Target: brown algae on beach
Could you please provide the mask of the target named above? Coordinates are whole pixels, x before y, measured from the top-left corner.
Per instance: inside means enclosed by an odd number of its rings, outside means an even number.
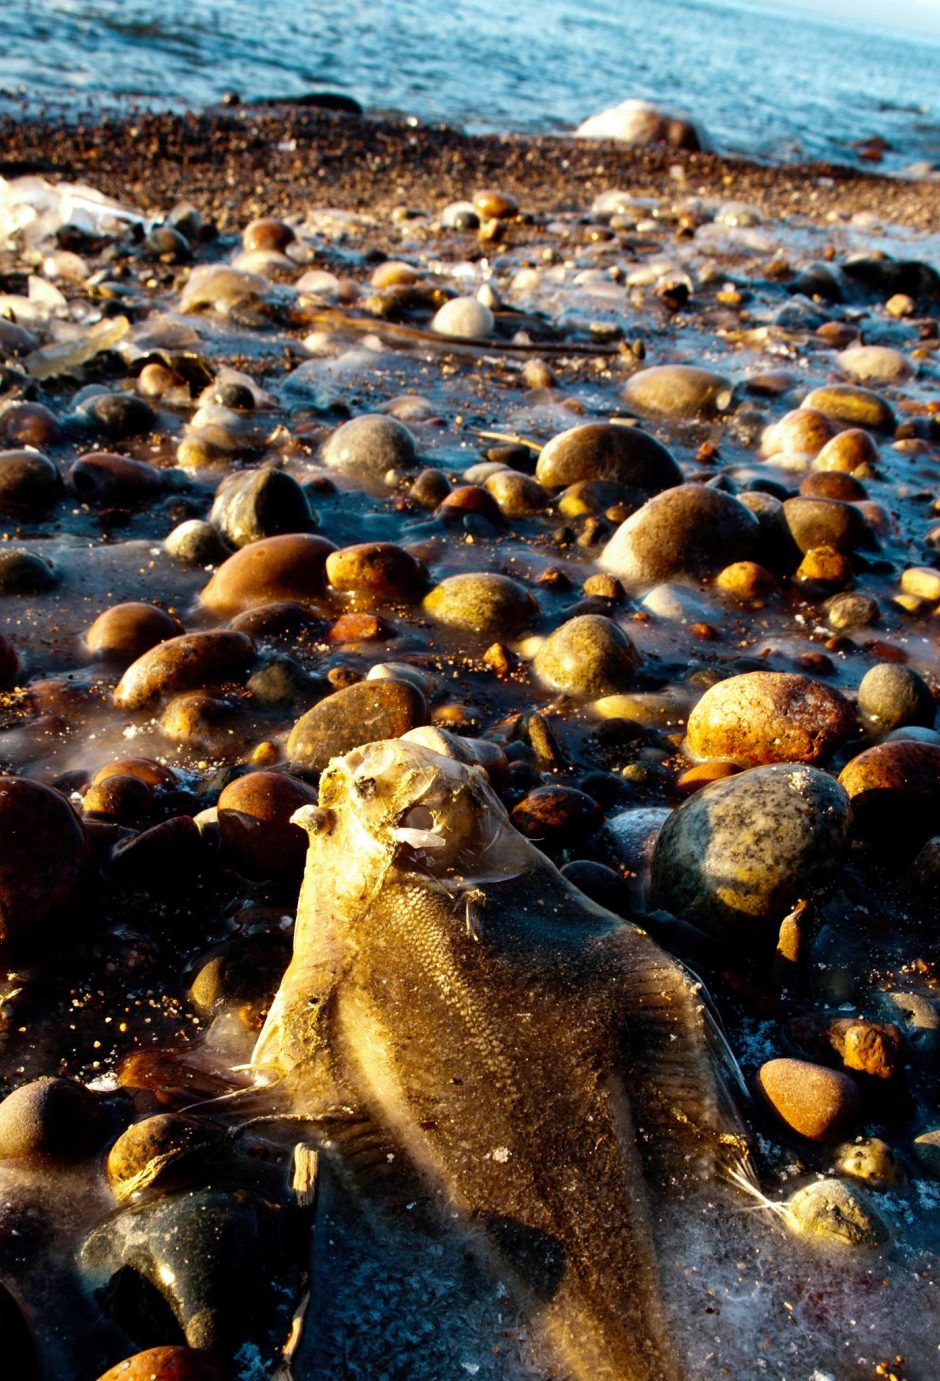
[[[97,1377],[135,1352],[183,1345],[231,1378],[271,1374],[294,1324],[294,1381],[346,1368],[350,1375],[658,1378],[705,1375],[932,1375],[940,1336],[932,1257],[937,1210],[937,904],[940,899],[940,737],[935,730],[940,598],[935,238],[839,210],[744,215],[733,181],[698,192],[684,165],[649,184],[535,206],[491,177],[456,189],[481,222],[424,193],[346,210],[313,197],[293,214],[215,225],[194,206],[100,209],[90,223],[30,231],[31,184],[6,184],[22,214],[0,227],[0,686],[0,936],[5,962],[0,1171],[9,1231],[0,1261],[14,1333],[54,1378]],[[303,1140],[321,1152],[316,1206],[291,1190],[286,1146]],[[904,1173],[864,1174],[862,1149],[878,1142]],[[312,838],[295,934],[305,830]],[[891,307],[902,280],[911,311]]]

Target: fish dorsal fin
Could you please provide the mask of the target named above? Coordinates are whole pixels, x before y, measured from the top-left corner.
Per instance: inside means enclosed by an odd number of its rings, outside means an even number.
[[[738,1108],[743,1082],[711,1010],[710,1001],[701,983],[642,932],[635,931],[618,938],[629,954],[620,989],[623,1054],[641,1153],[652,1185],[701,1179],[701,1175],[725,1175],[729,1166],[746,1174],[751,1160],[747,1134]]]

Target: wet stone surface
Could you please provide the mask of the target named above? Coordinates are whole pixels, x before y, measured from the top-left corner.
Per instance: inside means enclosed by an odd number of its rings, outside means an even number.
[[[508,814],[500,829],[551,859],[551,887],[530,889],[545,934],[586,955],[591,925],[638,925],[702,978],[742,1076],[738,1097],[760,1189],[717,1185],[721,1210],[685,1221],[692,1200],[667,1188],[656,1201],[665,1312],[684,1375],[932,1376],[940,1330],[935,1274],[940,1128],[940,844],[940,459],[936,239],[917,186],[807,181],[798,200],[772,192],[760,173],[673,151],[631,162],[596,145],[584,178],[557,191],[509,145],[487,167],[435,163],[442,185],[370,178],[347,202],[329,197],[359,163],[324,164],[324,203],[307,179],[302,206],[278,200],[297,170],[224,198],[181,153],[158,215],[52,227],[0,220],[0,1208],[0,1348],[47,1381],[256,1381],[275,1373],[313,1266],[313,1293],[291,1374],[542,1381],[554,1372],[507,1297],[402,1194],[385,1216],[362,1209],[400,1153],[337,1097],[328,1126],[287,1122],[276,1090],[249,1086],[252,1052],[288,963],[308,839],[331,829],[330,761],[372,740],[405,738],[490,784]],[[477,955],[501,941],[482,868],[478,896],[442,889],[454,943]],[[445,849],[424,799],[397,820],[394,866],[424,876]],[[549,1052],[561,1019],[535,983],[499,1019],[521,1039],[541,1019]],[[532,1134],[545,1146],[581,1136],[586,1089],[565,1089],[561,1130],[551,1100]],[[325,917],[358,888],[369,841],[360,835],[316,900]],[[300,1140],[325,1148],[317,1231],[291,1149]],[[329,1018],[343,1059],[369,1021],[354,1004]],[[548,910],[557,868],[582,894],[569,916]],[[313,978],[300,1042],[312,1059],[320,1040]],[[661,1088],[667,1106],[669,1073],[648,1052],[635,1084]],[[230,123],[246,169],[258,159],[248,115]],[[442,1135],[438,1088],[424,1087],[423,1135]],[[553,1226],[539,1220],[528,1240],[500,1246],[517,1265]],[[484,1027],[474,1015],[464,1034],[469,1065]],[[267,154],[281,168],[289,135],[278,127]],[[589,992],[581,1006],[586,1041],[596,1035]],[[386,952],[388,984],[396,980],[403,944]],[[531,945],[500,954],[507,973]]]

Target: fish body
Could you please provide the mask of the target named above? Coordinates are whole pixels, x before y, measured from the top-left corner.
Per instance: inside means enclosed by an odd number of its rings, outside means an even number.
[[[396,740],[367,746],[333,762],[321,778],[320,807],[299,812],[311,838],[292,959],[254,1054],[255,1068],[287,1093],[294,1109],[322,1127],[322,1144],[348,1176],[387,1208],[402,1207],[418,1182],[428,1212],[469,1240],[480,1261],[510,1288],[555,1376],[582,1381],[676,1381],[681,1376],[659,1287],[656,1235],[662,1202],[702,1192],[723,1158],[741,1159],[744,1147],[710,1042],[707,1015],[697,983],[641,930],[600,909],[569,884],[543,855],[515,831],[482,773],[417,744]]]

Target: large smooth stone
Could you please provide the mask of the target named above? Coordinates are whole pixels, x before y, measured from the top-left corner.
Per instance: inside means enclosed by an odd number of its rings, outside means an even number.
[[[327,579],[332,588],[343,593],[365,595],[397,601],[408,601],[414,598],[427,586],[427,574],[423,564],[402,547],[388,542],[372,542],[353,545],[330,553],[326,562]]]
[[[892,347],[873,345],[856,345],[843,350],[836,357],[842,369],[858,384],[879,386],[903,383],[913,375],[914,368],[902,352]]]
[[[321,452],[321,461],[330,469],[353,475],[361,475],[380,480],[391,470],[415,468],[417,456],[413,435],[405,425],[396,419],[383,414],[364,414],[340,426],[328,439]]]
[[[252,879],[283,878],[299,880],[306,854],[307,836],[299,827],[290,823],[292,814],[303,805],[316,804],[317,796],[313,788],[286,773],[257,771],[235,779],[224,788],[218,800],[218,821],[224,858],[235,870]]]
[[[632,685],[640,659],[636,649],[626,633],[612,620],[602,615],[585,614],[569,620],[554,631],[540,647],[533,661],[533,669],[538,680],[549,689],[581,699],[593,699],[618,692]]]
[[[861,427],[884,431],[893,431],[896,425],[895,415],[889,404],[877,394],[860,386],[845,384],[828,384],[813,390],[804,398],[801,407],[817,410],[832,420],[853,427]]]
[[[567,430],[553,437],[540,451],[535,474],[537,481],[549,489],[561,489],[582,481],[605,481],[622,486],[630,498],[641,502],[656,493],[682,483],[682,474],[670,452],[657,440],[637,427],[603,423],[587,423]]]
[[[210,515],[210,521],[228,543],[237,549],[263,539],[288,533],[306,533],[317,527],[317,516],[311,509],[304,490],[289,474],[272,467],[237,472],[225,477],[218,486]]]
[[[643,415],[689,421],[714,418],[728,411],[733,401],[733,385],[727,377],[695,366],[674,364],[654,366],[640,370],[631,376],[623,391],[627,405]]]
[[[814,764],[826,761],[839,746],[848,739],[855,727],[855,713],[846,698],[812,677],[800,674],[755,671],[732,677],[713,685],[698,702],[688,719],[688,750],[697,758],[727,758],[745,766],[777,762],[801,762]]]
[[[164,488],[165,478],[161,471],[147,462],[113,453],[101,451],[88,453],[72,463],[66,472],[65,479],[68,488],[84,503],[93,507],[111,507],[138,506],[155,498]]]
[[[184,634],[160,643],[146,652],[128,667],[114,691],[114,703],[120,709],[136,709],[159,697],[211,686],[218,687],[244,678],[254,655],[253,641],[244,634],[226,630]]]
[[[304,533],[277,535],[252,543],[233,554],[219,567],[201,593],[201,603],[213,613],[228,617],[259,605],[280,602],[315,602],[323,595],[325,562],[334,545],[323,537]]]
[[[0,450],[0,511],[36,511],[46,507],[54,501],[62,487],[58,471],[54,463],[41,452],[27,449]]]
[[[663,143],[691,151],[699,151],[707,147],[704,135],[698,126],[691,120],[664,112],[651,103],[634,97],[587,118],[575,131],[575,138],[607,140],[633,145]]]
[[[655,845],[652,867],[652,903],[717,935],[732,938],[753,935],[775,938],[775,928],[799,899],[807,899],[829,887],[840,873],[850,842],[852,815],[847,794],[827,773],[807,765],[774,764],[757,767],[708,785],[676,809],[664,825]]]
[[[99,1130],[99,1114],[94,1096],[82,1085],[65,1078],[45,1077],[20,1086],[0,1102],[0,1159],[15,1159],[30,1163],[77,1160],[88,1154]]]
[[[850,1076],[811,1062],[789,1058],[778,1058],[765,1062],[759,1070],[756,1082],[758,1090],[773,1112],[788,1129],[810,1140],[824,1142],[834,1142],[843,1138],[851,1129],[859,1116],[860,1100],[858,1087]]]
[[[538,613],[537,603],[525,586],[509,577],[489,572],[466,572],[446,578],[425,597],[422,608],[437,622],[446,626],[491,637],[510,638],[519,633]]]
[[[851,503],[834,498],[799,496],[784,501],[783,515],[792,538],[799,550],[804,554],[818,547],[830,547],[840,552],[849,553],[863,542],[867,534],[867,525],[861,511]]]
[[[908,835],[919,840],[937,831],[940,826],[940,747],[930,743],[899,739],[877,744],[854,757],[842,770],[839,780],[851,799],[859,835],[875,837],[884,834],[893,836]]]
[[[76,896],[86,876],[88,862],[85,839],[79,818],[67,800],[52,788],[20,777],[0,777],[0,944],[31,942],[39,936],[46,922],[63,913]]]
[[[631,585],[651,585],[677,578],[692,579],[712,577],[730,562],[758,557],[758,519],[738,500],[719,490],[696,484],[684,484],[655,496],[621,524],[601,553],[597,564]]]
[[[427,707],[423,696],[414,684],[392,679],[377,679],[363,681],[336,691],[311,708],[294,725],[287,740],[287,756],[294,765],[322,771],[333,757],[342,755],[363,744],[382,739],[399,737],[416,726],[427,722]]]
[[[96,618],[84,635],[85,647],[94,657],[119,663],[125,667],[159,643],[183,633],[182,627],[176,619],[158,606],[141,602],[131,601],[111,606]]]
[[[786,1205],[791,1225],[802,1235],[845,1247],[876,1247],[885,1242],[889,1235],[887,1227],[861,1190],[845,1180],[827,1178],[807,1185],[791,1196]]]
[[[894,663],[880,663],[870,668],[861,681],[858,691],[858,703],[861,714],[872,727],[884,733],[900,727],[913,726],[932,728],[936,717],[936,705],[929,686],[912,668]]]

